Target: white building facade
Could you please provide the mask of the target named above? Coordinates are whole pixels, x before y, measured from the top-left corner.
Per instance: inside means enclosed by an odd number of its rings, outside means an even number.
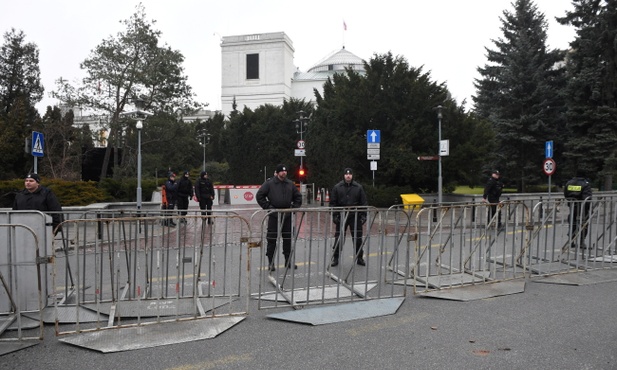
[[[293,62],[295,48],[290,38],[283,32],[222,37],[221,54],[222,59],[221,70],[221,101],[222,113],[228,116],[233,109],[234,102],[238,111],[242,111],[246,107],[253,110],[264,104],[282,105],[284,101],[293,98],[307,101],[314,101],[314,88],[323,93],[323,85],[329,77],[336,73],[343,73],[346,66],[364,74],[364,61],[343,48],[322,60],[306,72],[300,72]]]

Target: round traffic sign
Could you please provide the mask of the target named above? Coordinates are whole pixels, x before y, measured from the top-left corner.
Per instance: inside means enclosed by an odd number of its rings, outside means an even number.
[[[548,176],[550,176],[555,172],[556,168],[556,163],[553,159],[549,158],[545,159],[545,160],[543,164],[543,169],[544,173]]]
[[[304,149],[305,147],[305,141],[303,140],[298,140],[297,143],[297,148],[300,149]]]

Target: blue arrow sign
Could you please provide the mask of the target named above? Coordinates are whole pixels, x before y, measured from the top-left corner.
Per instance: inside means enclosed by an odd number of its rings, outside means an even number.
[[[550,141],[546,141],[545,146],[545,158],[551,158],[553,157],[554,145],[553,147],[553,142],[552,140]]]
[[[33,131],[32,133],[32,137],[31,154],[36,157],[43,157],[44,153],[44,137],[43,133]]]
[[[380,143],[380,130],[368,130],[367,133],[367,143]]]

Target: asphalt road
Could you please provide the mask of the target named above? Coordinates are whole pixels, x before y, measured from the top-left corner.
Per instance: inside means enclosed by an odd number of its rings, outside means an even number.
[[[212,339],[125,352],[104,354],[60,342],[55,338],[53,326],[46,326],[44,340],[38,345],[0,357],[0,369],[127,369],[171,369],[182,370],[205,369],[484,369],[617,369],[617,320],[614,313],[617,308],[617,281],[578,286],[541,283],[538,277],[528,282],[524,293],[468,302],[453,301],[409,296],[395,315],[317,326],[311,326],[270,319],[266,315],[291,309],[257,310],[253,300],[246,320]]]

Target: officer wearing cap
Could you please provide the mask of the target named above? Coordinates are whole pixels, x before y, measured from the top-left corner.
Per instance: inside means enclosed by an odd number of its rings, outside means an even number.
[[[215,194],[214,187],[208,176],[208,172],[202,171],[199,178],[196,182],[195,189],[195,194],[199,203],[199,206],[202,211],[201,215],[212,215],[211,209],[212,211],[213,199],[215,198]],[[207,222],[209,224],[213,223],[212,219],[208,217]]]
[[[362,241],[362,228],[367,219],[366,210],[360,211],[355,211],[338,212],[333,212],[333,221],[336,225],[335,232],[335,240],[331,266],[337,266],[339,262],[339,255],[345,232],[349,227],[355,247],[356,257],[356,264],[363,266],[366,264],[363,258]],[[353,172],[351,168],[345,168],[343,176],[345,178],[334,186],[330,195],[330,207],[366,207],[368,204],[366,194],[362,186],[357,182],[353,180]],[[341,239],[341,231],[343,235]]]
[[[500,179],[500,172],[497,170],[493,170],[489,179],[484,189],[483,198],[483,202],[490,204],[489,208],[489,212],[488,221],[490,222],[497,211],[497,206],[500,200],[500,196],[501,196],[504,185]],[[498,222],[497,227],[500,228],[502,227],[501,218],[501,211],[498,214]]]
[[[280,209],[299,208],[302,204],[302,195],[292,181],[287,178],[288,167],[283,164],[279,164],[276,168],[275,175],[263,183],[256,195],[256,201],[264,210],[275,209]],[[279,226],[279,221],[283,242],[283,254],[285,258],[285,267],[288,268],[297,268],[296,264],[292,267],[290,259],[291,249],[291,213],[285,212],[273,212],[269,214],[267,230],[267,249],[266,254],[268,261],[270,271],[275,271],[274,262],[274,255],[276,248],[276,243]]]
[[[48,188],[39,184],[41,180],[39,175],[35,173],[29,173],[24,178],[25,189],[17,193],[13,205],[13,210],[36,210],[50,213],[52,220],[52,226],[56,234],[58,231],[57,226],[63,221],[62,208],[55,194]]]

